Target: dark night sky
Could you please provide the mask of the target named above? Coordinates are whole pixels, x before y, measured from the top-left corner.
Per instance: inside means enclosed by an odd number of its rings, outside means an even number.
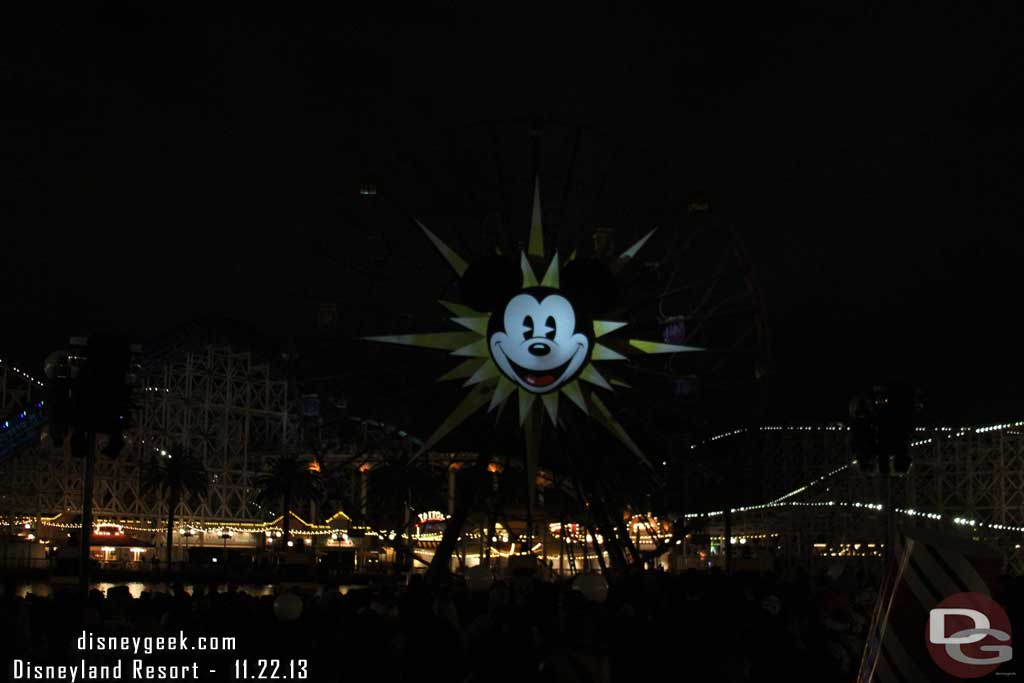
[[[429,139],[478,121],[535,118],[591,126],[626,150],[631,164],[680,169],[636,188],[608,188],[621,208],[598,217],[613,220],[630,204],[641,224],[645,206],[700,186],[714,196],[743,235],[755,262],[770,316],[776,372],[770,397],[779,416],[842,417],[849,394],[870,380],[900,373],[924,386],[934,417],[983,421],[1024,414],[1016,323],[1024,239],[1021,233],[1022,10],[1013,3],[882,3],[873,10],[844,2],[764,7],[718,5],[666,17],[587,3],[571,15],[521,4],[503,15],[481,16],[452,3],[422,4],[415,15],[320,15],[246,7],[209,13],[134,8],[115,3],[0,18],[0,75],[6,95],[3,110],[2,353],[34,365],[72,329],[115,323],[146,337],[202,314],[221,314],[250,323],[272,336],[288,336],[312,299],[348,296],[353,330],[386,332],[392,320],[352,274],[370,272],[383,293],[406,282],[395,263],[415,263],[418,274],[443,274],[419,240],[399,254],[368,250],[379,230],[393,246],[411,228],[393,216],[358,214],[358,181],[369,173],[388,188],[387,158],[417,156],[453,198],[459,188],[450,168],[432,167]],[[439,207],[445,195],[405,184],[395,188],[411,210],[427,216],[473,209]]]

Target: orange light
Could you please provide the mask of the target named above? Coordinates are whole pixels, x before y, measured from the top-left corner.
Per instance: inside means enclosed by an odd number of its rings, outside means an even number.
[[[501,466],[497,463],[490,463],[487,468],[488,471],[492,473],[497,473],[501,472]]]
[[[321,473],[321,467],[318,461],[315,459],[309,463],[308,467],[308,471],[317,473]]]
[[[361,465],[358,467],[360,473],[365,473],[370,471],[372,467],[369,463],[365,463]]]

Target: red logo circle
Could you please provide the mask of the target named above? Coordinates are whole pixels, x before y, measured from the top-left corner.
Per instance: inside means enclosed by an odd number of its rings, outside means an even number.
[[[932,660],[946,673],[959,678],[977,678],[990,674],[1011,657],[1011,630],[1009,618],[1003,608],[989,597],[980,593],[964,592],[948,597],[931,610],[925,628],[926,645]]]

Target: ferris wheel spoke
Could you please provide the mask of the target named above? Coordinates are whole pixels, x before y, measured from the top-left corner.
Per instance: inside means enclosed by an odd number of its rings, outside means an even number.
[[[499,207],[499,212],[504,221],[506,208],[506,200],[504,190],[505,186],[505,173],[504,175],[502,156],[496,123],[492,122],[488,126],[488,135],[493,158],[495,177]]]
[[[683,315],[683,320],[689,322],[696,322],[697,327],[693,329],[694,334],[703,325],[707,322],[732,318],[737,318],[741,316],[748,316],[754,313],[754,309],[750,305],[730,308],[727,304],[736,302],[747,303],[744,299],[737,298],[722,303],[709,310],[699,314]]]
[[[751,358],[767,349],[764,307],[740,234],[724,220],[726,215],[701,198],[659,182],[675,170],[675,160],[651,161],[656,155],[637,154],[635,142],[609,131],[568,121],[505,118],[473,121],[448,127],[437,135],[386,146],[394,157],[385,195],[405,200],[429,228],[469,260],[471,254],[492,253],[496,246],[506,256],[519,257],[510,251],[521,233],[505,229],[528,217],[528,193],[539,176],[546,202],[545,227],[563,255],[577,250],[580,257],[618,254],[657,225],[659,229],[640,253],[619,275],[618,305],[599,319],[625,321],[638,337],[707,348],[706,352],[678,357],[636,358],[620,367],[641,381],[676,381],[692,374],[700,385],[720,390],[745,374]],[[385,284],[397,273],[427,268],[413,255],[402,230],[390,229],[385,242],[373,242],[375,251],[409,259],[401,268],[344,268],[346,282],[367,284],[371,281],[398,304],[402,286]],[[388,379],[388,395],[406,392],[400,371]],[[373,222],[360,210],[352,224],[371,224],[384,215],[376,208]],[[329,269],[340,269],[348,260],[337,251]],[[449,279],[443,299],[457,296]],[[371,372],[357,383],[365,386],[375,381]],[[594,235],[598,227],[608,229],[609,235]],[[408,313],[424,320],[425,310]],[[621,399],[608,407],[621,409]]]
[[[712,300],[712,297],[721,281],[723,272],[729,259],[729,254],[727,252],[722,254],[719,258],[715,268],[714,273],[711,279],[711,286],[705,292],[704,296],[694,309],[692,315],[698,315],[700,310]]]

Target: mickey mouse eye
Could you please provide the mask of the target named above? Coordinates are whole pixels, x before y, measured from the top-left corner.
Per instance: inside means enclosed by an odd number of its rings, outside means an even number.
[[[544,336],[550,340],[554,340],[556,335],[556,322],[553,316],[548,316],[545,322],[545,324],[548,329]]]
[[[531,316],[528,315],[524,318],[523,325],[525,327],[524,334],[524,339],[530,339],[534,334],[534,322]]]

